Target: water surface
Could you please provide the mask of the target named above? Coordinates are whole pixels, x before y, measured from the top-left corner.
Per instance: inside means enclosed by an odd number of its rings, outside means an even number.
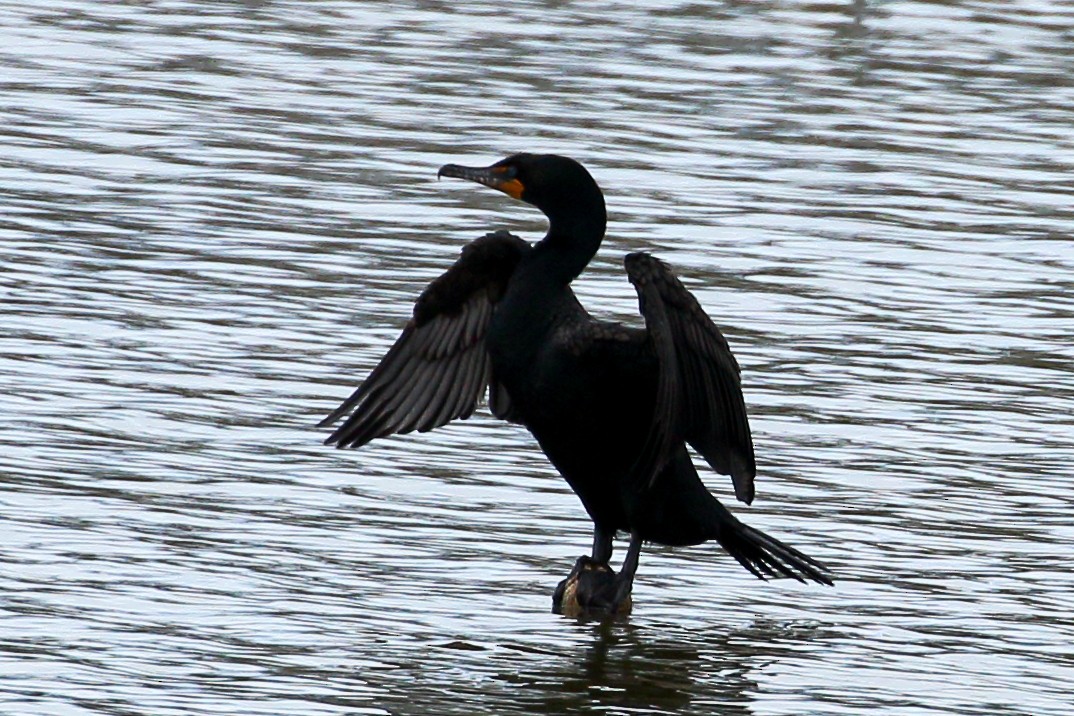
[[[219,2],[92,3],[67,0],[46,5],[0,4],[0,267],[0,481],[0,710],[13,714],[422,714],[427,713],[1066,714],[1074,682],[1074,577],[1071,572],[1074,435],[1074,244],[1074,5],[1043,0],[958,2],[541,3]],[[736,514],[831,565],[836,588],[757,582],[715,547],[645,550],[631,618],[622,624],[582,623],[548,614],[550,591],[591,540],[584,511],[523,430],[481,415],[430,434],[385,439],[353,453],[325,449],[312,426],[362,379],[398,333],[418,292],[475,236],[501,226],[536,241],[544,226],[534,209],[461,182],[435,182],[440,163],[487,163],[515,150],[556,151],[583,160],[607,192],[610,236],[577,290],[596,314],[636,321],[636,300],[619,264],[624,252],[649,249],[673,264],[728,336],[740,362],[759,459],[758,501]],[[730,505],[730,481],[709,474],[708,485]]]

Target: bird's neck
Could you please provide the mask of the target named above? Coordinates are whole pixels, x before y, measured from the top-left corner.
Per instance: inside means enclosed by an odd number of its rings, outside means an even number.
[[[574,213],[568,216],[549,215],[550,224],[548,232],[544,238],[535,248],[535,261],[541,265],[541,272],[548,278],[567,284],[581,273],[600,247],[606,228],[606,216],[603,201],[590,211]]]

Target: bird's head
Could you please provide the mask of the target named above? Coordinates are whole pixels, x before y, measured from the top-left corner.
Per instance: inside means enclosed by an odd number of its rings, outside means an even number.
[[[440,168],[437,177],[454,177],[474,181],[496,189],[535,206],[553,221],[574,214],[584,214],[604,220],[605,212],[603,196],[596,182],[585,168],[575,160],[560,155],[519,153],[510,156],[487,167],[477,168],[448,164]]]

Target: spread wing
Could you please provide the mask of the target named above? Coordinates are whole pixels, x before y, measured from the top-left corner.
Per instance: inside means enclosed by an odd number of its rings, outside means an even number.
[[[503,231],[489,234],[468,244],[451,268],[428,285],[417,301],[412,317],[393,346],[358,389],[317,426],[327,426],[352,410],[350,417],[325,440],[340,447],[360,447],[375,438],[392,434],[431,430],[458,418],[470,417],[493,378],[484,339],[496,304],[502,297],[512,273],[529,246],[524,240]],[[502,388],[494,386],[493,410],[499,417],[508,417],[509,402]]]
[[[625,260],[626,271],[639,296],[639,303],[658,362],[657,396],[652,428],[634,469],[635,477],[642,488],[650,486],[677,446],[684,440],[700,453],[714,470],[732,477],[737,498],[749,504],[754,496],[755,457],[739,377],[739,367],[723,335],[697,302],[662,261],[641,252],[628,255]]]

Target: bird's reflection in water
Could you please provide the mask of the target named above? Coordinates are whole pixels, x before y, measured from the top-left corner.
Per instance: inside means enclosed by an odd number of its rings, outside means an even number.
[[[748,714],[759,683],[751,676],[779,659],[800,652],[800,644],[819,637],[817,626],[760,621],[741,628],[728,630],[718,628],[686,630],[680,625],[637,627],[625,619],[579,622],[579,628],[590,629],[592,641],[574,656],[558,655],[548,670],[503,677],[519,686],[519,698],[526,701],[532,713],[563,713],[592,709],[620,709],[645,712]]]

